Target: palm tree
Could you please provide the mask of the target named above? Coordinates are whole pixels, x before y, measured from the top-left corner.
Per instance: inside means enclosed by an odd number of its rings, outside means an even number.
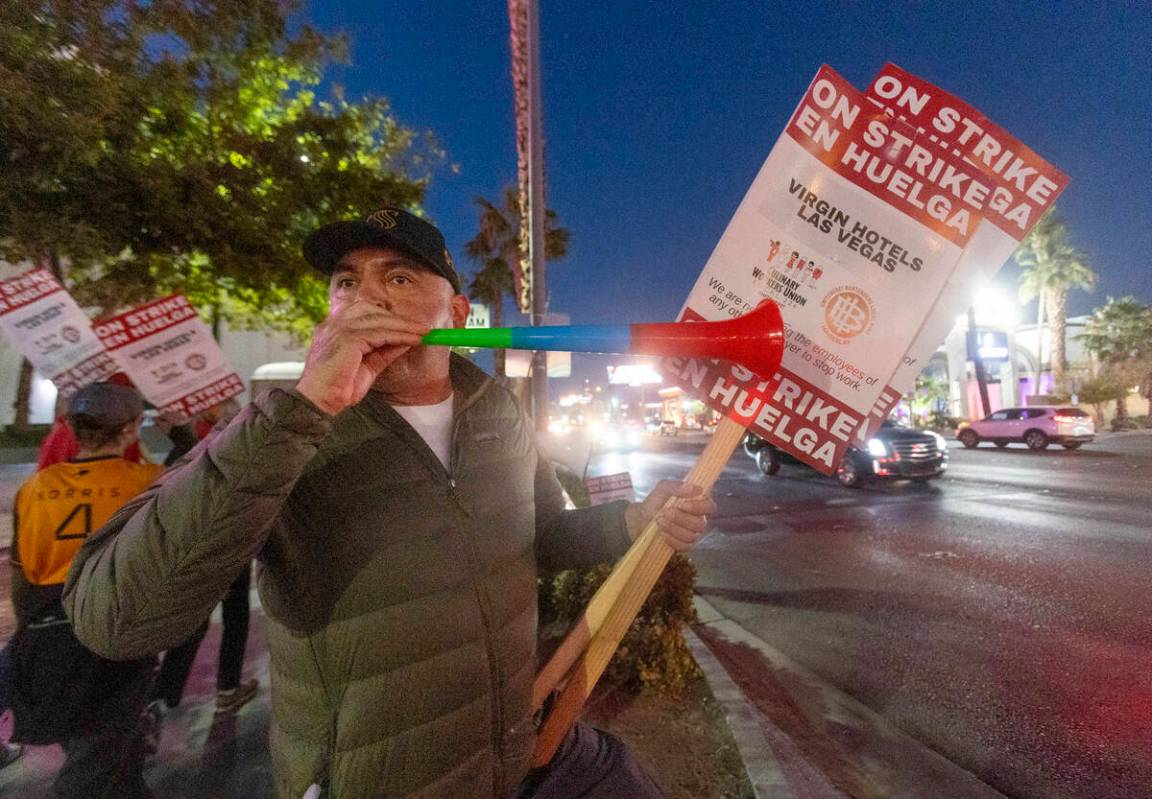
[[[1122,377],[1129,386],[1134,381],[1139,382],[1145,395],[1152,392],[1152,308],[1127,295],[1119,300],[1109,297],[1105,305],[1095,309],[1078,338],[1104,368],[1105,373]],[[1127,419],[1126,396],[1119,396],[1117,400],[1117,419]]]
[[[467,255],[480,266],[468,287],[469,298],[486,303],[491,307],[491,323],[493,327],[501,327],[503,302],[505,296],[513,293],[515,285],[513,266],[520,259],[520,204],[516,187],[505,188],[502,208],[482,197],[476,197],[475,202],[480,211],[478,234],[464,246]],[[571,235],[567,229],[556,227],[556,213],[548,209],[545,220],[545,258],[550,261],[565,257]],[[505,350],[494,350],[494,371],[498,377],[505,377]]]
[[[1059,394],[1064,390],[1066,363],[1067,295],[1071,289],[1093,290],[1096,275],[1087,263],[1084,253],[1068,243],[1068,227],[1054,208],[1043,216],[1015,253],[1015,260],[1024,270],[1020,278],[1019,294],[1022,302],[1028,302],[1037,297],[1037,362],[1036,391],[1039,392],[1042,363],[1043,321],[1046,312],[1052,332],[1051,368],[1053,381],[1053,392]]]

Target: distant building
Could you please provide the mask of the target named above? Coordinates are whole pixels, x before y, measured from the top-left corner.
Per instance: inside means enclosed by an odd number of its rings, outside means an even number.
[[[1006,407],[1047,403],[1053,391],[1051,367],[1052,331],[1046,323],[1041,329],[1035,324],[998,323],[994,320],[980,318],[977,325],[977,345],[984,363],[991,412]],[[972,419],[984,416],[969,343],[967,318],[961,318],[948,335],[933,361],[944,365],[950,388],[950,415]],[[1088,315],[1068,318],[1066,328],[1066,358],[1067,362],[1065,391],[1074,397],[1079,387],[1094,374],[1092,359],[1077,337],[1088,320]],[[1127,401],[1130,415],[1141,415],[1149,413],[1147,401],[1134,389]],[[1113,402],[1105,411],[1106,422],[1114,415]],[[1037,364],[1038,357],[1043,357],[1038,376]],[[1042,342],[1042,352],[1038,354],[1038,344]]]

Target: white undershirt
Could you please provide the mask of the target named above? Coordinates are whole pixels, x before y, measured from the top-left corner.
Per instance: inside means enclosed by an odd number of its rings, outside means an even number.
[[[453,397],[451,394],[447,399],[437,404],[425,405],[392,405],[393,409],[408,422],[440,460],[446,469],[450,469],[451,444],[453,413]]]

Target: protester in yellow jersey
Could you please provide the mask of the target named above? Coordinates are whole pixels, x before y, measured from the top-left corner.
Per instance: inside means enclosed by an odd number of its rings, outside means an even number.
[[[76,638],[60,604],[70,564],[88,535],[101,527],[126,502],[149,485],[164,470],[162,466],[129,462],[121,455],[136,440],[143,411],[143,400],[133,388],[107,383],[86,385],[71,400],[67,419],[80,445],[79,457],[35,473],[20,489],[15,500],[12,553],[13,576],[12,597],[18,623],[12,653],[12,706],[15,722],[13,740],[36,744],[60,743],[67,757],[53,787],[56,797],[146,799],[151,795],[142,779],[146,745],[143,712],[155,664],[155,657],[119,662],[108,661],[85,649]]]
[[[34,476],[19,492],[16,502],[17,521],[19,526],[18,555],[25,579],[33,585],[59,585],[65,581],[73,557],[88,535],[99,527],[129,499],[151,483],[164,468],[158,465],[134,463],[115,455],[90,456],[52,466]]]

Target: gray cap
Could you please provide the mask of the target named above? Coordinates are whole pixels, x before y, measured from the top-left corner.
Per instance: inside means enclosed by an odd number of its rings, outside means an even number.
[[[130,387],[112,383],[92,383],[81,388],[71,399],[68,411],[69,415],[83,415],[99,426],[112,428],[125,425],[135,420],[143,413],[144,407],[143,399],[137,390]]]

